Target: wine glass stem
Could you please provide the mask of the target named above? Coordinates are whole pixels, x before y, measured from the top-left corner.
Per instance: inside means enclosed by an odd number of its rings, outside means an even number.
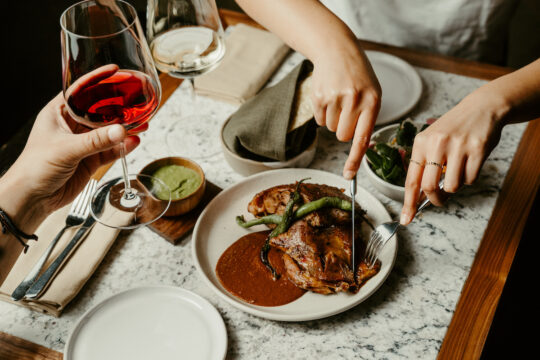
[[[189,77],[188,79],[187,77],[189,91],[190,93],[192,105],[192,112],[195,117],[198,115],[197,104],[197,98],[196,94],[195,89],[194,77]]]
[[[127,200],[131,200],[135,198],[135,195],[130,185],[130,180],[129,180],[127,164],[125,154],[126,154],[126,150],[125,143],[122,141],[120,148],[121,161],[125,188],[124,190],[123,199]]]

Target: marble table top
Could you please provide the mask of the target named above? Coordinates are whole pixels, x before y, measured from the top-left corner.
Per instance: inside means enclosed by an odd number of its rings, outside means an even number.
[[[435,359],[437,355],[504,179],[526,125],[508,125],[504,130],[500,143],[487,160],[475,185],[462,189],[441,208],[430,208],[399,234],[399,249],[395,265],[389,277],[377,292],[364,302],[347,312],[317,321],[285,323],[261,319],[238,310],[222,300],[205,284],[196,269],[192,257],[190,235],[174,247],[147,228],[121,233],[95,274],[61,316],[56,318],[6,303],[0,303],[0,330],[62,352],[70,331],[84,312],[107,297],[130,288],[143,285],[172,285],[193,291],[207,299],[216,307],[224,319],[228,333],[228,359],[310,359],[314,358],[419,359]],[[128,158],[130,172],[135,173],[152,160],[164,156],[203,153],[208,156],[197,160],[209,180],[224,189],[244,178],[229,167],[221,153],[218,137],[220,126],[238,107],[203,97],[197,99],[197,113],[207,119],[203,122],[192,122],[193,108],[188,89],[184,84],[175,91],[151,122],[149,131],[141,135],[141,144]],[[416,67],[424,85],[424,93],[419,103],[410,115],[414,120],[421,121],[444,114],[467,94],[482,85],[485,81]],[[332,133],[320,128],[320,140],[315,159],[310,167],[340,174],[350,145],[337,141]],[[397,218],[401,208],[400,203],[387,198],[376,191],[361,173],[357,181],[384,204],[392,216]],[[180,122],[182,133],[178,135],[184,151],[173,154],[165,141],[170,125]],[[303,58],[292,52],[269,84],[276,82]],[[121,165],[115,164],[108,173],[109,177],[121,175]]]

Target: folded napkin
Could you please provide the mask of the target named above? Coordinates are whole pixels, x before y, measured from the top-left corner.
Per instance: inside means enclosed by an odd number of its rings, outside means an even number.
[[[304,60],[282,80],[274,86],[263,89],[259,94],[242,105],[227,121],[223,130],[223,140],[229,149],[242,157],[260,161],[286,161],[297,155],[307,147],[315,137],[316,125],[313,120],[313,112],[309,94],[311,78],[310,76],[313,66],[308,60]]]
[[[242,24],[237,24],[225,40],[226,48],[223,60],[216,69],[201,76],[195,78],[195,91],[199,94],[208,96],[239,105],[256,94],[263,86],[285,57],[289,50],[286,44],[275,35],[269,32]]]
[[[31,301],[24,300],[12,301],[10,296],[13,291],[27,275],[44,252],[47,247],[64,225],[71,205],[68,205],[47,217],[37,230],[38,242],[31,242],[27,254],[21,253],[8,275],[0,286],[0,299],[20,305],[45,313],[59,316],[65,307],[77,294],[96,269],[115,240],[120,230],[96,223],[69,259],[60,270],[47,289],[39,298]],[[103,216],[110,222],[118,226],[130,224],[132,218],[132,214],[109,207],[104,210]],[[45,265],[44,270],[49,266],[69,242],[79,227],[75,227],[67,230],[57,244]]]

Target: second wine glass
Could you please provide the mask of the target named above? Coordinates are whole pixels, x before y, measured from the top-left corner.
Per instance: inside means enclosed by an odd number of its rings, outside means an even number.
[[[220,126],[219,119],[212,115],[203,112],[196,96],[194,85],[194,78],[215,69],[219,64],[225,53],[225,46],[223,38],[223,29],[219,17],[215,0],[149,0],[147,11],[147,33],[153,58],[158,69],[174,77],[186,79],[191,98],[192,112],[174,120],[167,132],[167,143],[170,150],[175,154],[193,158],[202,158],[214,155],[219,152],[219,143],[218,139]]]

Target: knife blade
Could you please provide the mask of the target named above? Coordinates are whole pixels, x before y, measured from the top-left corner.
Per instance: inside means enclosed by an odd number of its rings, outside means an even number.
[[[54,261],[43,273],[26,292],[24,296],[27,299],[36,299],[48,286],[57,273],[60,268],[70,256],[79,244],[80,244],[94,224],[95,220],[90,214],[85,222],[63,250]]]
[[[57,274],[62,265],[66,262],[77,247],[84,239],[96,222],[95,218],[90,214],[71,240],[68,244],[53,262],[25,293],[25,299],[34,299],[40,296],[46,289]],[[103,187],[97,195],[93,207],[94,212],[98,215],[102,212],[110,188],[113,184]]]
[[[351,268],[353,272],[353,278],[356,283],[356,255],[355,232],[355,201],[357,185],[357,179],[356,174],[353,178],[350,183],[351,203],[352,232],[351,237],[351,250],[352,248],[351,255]]]

